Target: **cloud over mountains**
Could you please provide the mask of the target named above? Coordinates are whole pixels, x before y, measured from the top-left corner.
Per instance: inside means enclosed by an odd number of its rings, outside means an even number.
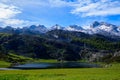
[[[15,18],[17,17],[15,16],[23,12],[21,12],[21,11],[17,6],[4,4],[2,3],[0,3],[0,22],[2,26],[8,26],[6,25],[13,26],[19,26],[21,23],[21,25],[25,23],[26,21]]]
[[[94,20],[96,16],[97,17],[103,17],[103,19],[107,16],[120,15],[120,0],[0,0],[0,26],[4,26],[8,25],[16,27],[26,26],[31,24],[34,23],[39,24],[37,23],[46,24],[52,24],[52,26],[54,22],[56,24],[62,23],[66,23],[67,25],[68,20],[70,20],[76,24],[75,22],[75,18],[77,23],[78,23],[78,19],[79,17],[79,21],[85,20]],[[64,20],[60,20],[61,17],[64,17]],[[91,17],[91,19],[88,18]],[[120,19],[120,18],[118,19],[119,21]]]
[[[83,17],[90,16],[101,16],[116,15],[120,15],[120,3],[119,5],[120,1],[120,0],[78,0],[76,4],[73,5],[74,9],[70,12],[73,14],[82,15]]]

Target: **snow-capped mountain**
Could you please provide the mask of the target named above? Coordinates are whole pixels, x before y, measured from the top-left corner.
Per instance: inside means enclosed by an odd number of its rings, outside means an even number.
[[[45,33],[52,30],[59,30],[72,31],[83,32],[89,34],[100,34],[106,36],[112,36],[110,37],[119,36],[120,38],[120,27],[115,25],[103,22],[98,22],[96,21],[92,23],[89,27],[89,28],[84,27],[84,28],[78,25],[71,25],[67,27],[61,27],[61,26],[57,24],[53,26],[50,28],[48,28],[43,25],[32,25],[28,27],[18,28],[16,29],[10,26],[8,26],[4,28],[0,27],[0,32],[15,33],[32,33],[30,34],[35,33],[36,34]]]
[[[63,30],[71,31],[84,32],[84,30],[81,26],[77,25],[71,25],[67,27]]]
[[[115,25],[103,22],[99,22],[95,21],[91,26],[90,24],[90,29],[87,29],[87,33],[92,34],[101,34],[107,36],[120,36],[120,27],[119,27]]]
[[[56,24],[49,29],[51,30],[57,30],[55,29],[59,30],[63,30],[65,28],[60,26],[61,25]]]
[[[48,30],[44,25],[40,25],[36,26],[37,25],[32,25],[26,29],[28,29],[28,30],[32,31],[36,31],[42,33],[44,33],[48,31]]]
[[[6,26],[5,28],[0,27],[0,32],[6,32],[7,33],[15,31],[13,30],[15,29],[10,26]]]

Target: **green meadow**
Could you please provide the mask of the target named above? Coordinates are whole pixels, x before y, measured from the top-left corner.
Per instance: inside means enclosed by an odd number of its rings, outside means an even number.
[[[43,69],[27,70],[1,70],[0,73],[0,80],[120,80],[120,63],[115,63],[113,64],[112,65],[112,66],[105,68],[71,68],[67,69],[69,68],[63,69]]]
[[[7,67],[11,66],[10,65],[10,63],[9,62],[1,61],[0,62],[0,68]]]

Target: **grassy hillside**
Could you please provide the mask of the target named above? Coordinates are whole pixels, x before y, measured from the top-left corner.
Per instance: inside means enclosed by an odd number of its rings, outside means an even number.
[[[35,61],[31,58],[30,58],[18,55],[12,53],[8,53],[10,54],[4,56],[4,58],[3,56],[1,60],[0,58],[0,67],[2,68],[9,67],[13,65],[13,66],[17,64],[23,64],[28,62]]]
[[[116,63],[118,64],[113,64],[111,67],[107,68],[81,68],[73,69],[75,68],[71,69],[48,69],[32,70],[21,70],[5,71],[0,71],[0,80],[120,80],[120,63]]]
[[[0,68],[7,67],[9,67],[11,63],[4,61],[0,61]]]

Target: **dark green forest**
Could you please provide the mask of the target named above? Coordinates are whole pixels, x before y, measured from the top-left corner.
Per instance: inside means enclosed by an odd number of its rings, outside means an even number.
[[[107,60],[108,57],[112,57],[111,59],[112,59],[116,58],[114,57],[115,53],[119,52],[120,48],[120,40],[117,38],[112,38],[101,35],[95,34],[97,35],[91,35],[80,32],[69,31],[57,30],[53,30],[43,34],[35,34],[29,33],[25,34],[21,33],[17,34],[18,33],[0,33],[0,59],[4,59],[7,61],[13,61],[8,58],[9,55],[12,54],[18,55],[35,59],[55,59],[59,60],[63,59],[69,61],[75,61],[84,59],[89,60],[93,59],[92,61],[96,61],[97,60],[92,58],[93,53],[94,54],[98,54],[98,53],[102,56],[103,56],[101,61],[103,61]],[[118,58],[117,61],[119,61]],[[100,56],[96,57],[97,58]],[[118,55],[117,57],[119,58]]]

